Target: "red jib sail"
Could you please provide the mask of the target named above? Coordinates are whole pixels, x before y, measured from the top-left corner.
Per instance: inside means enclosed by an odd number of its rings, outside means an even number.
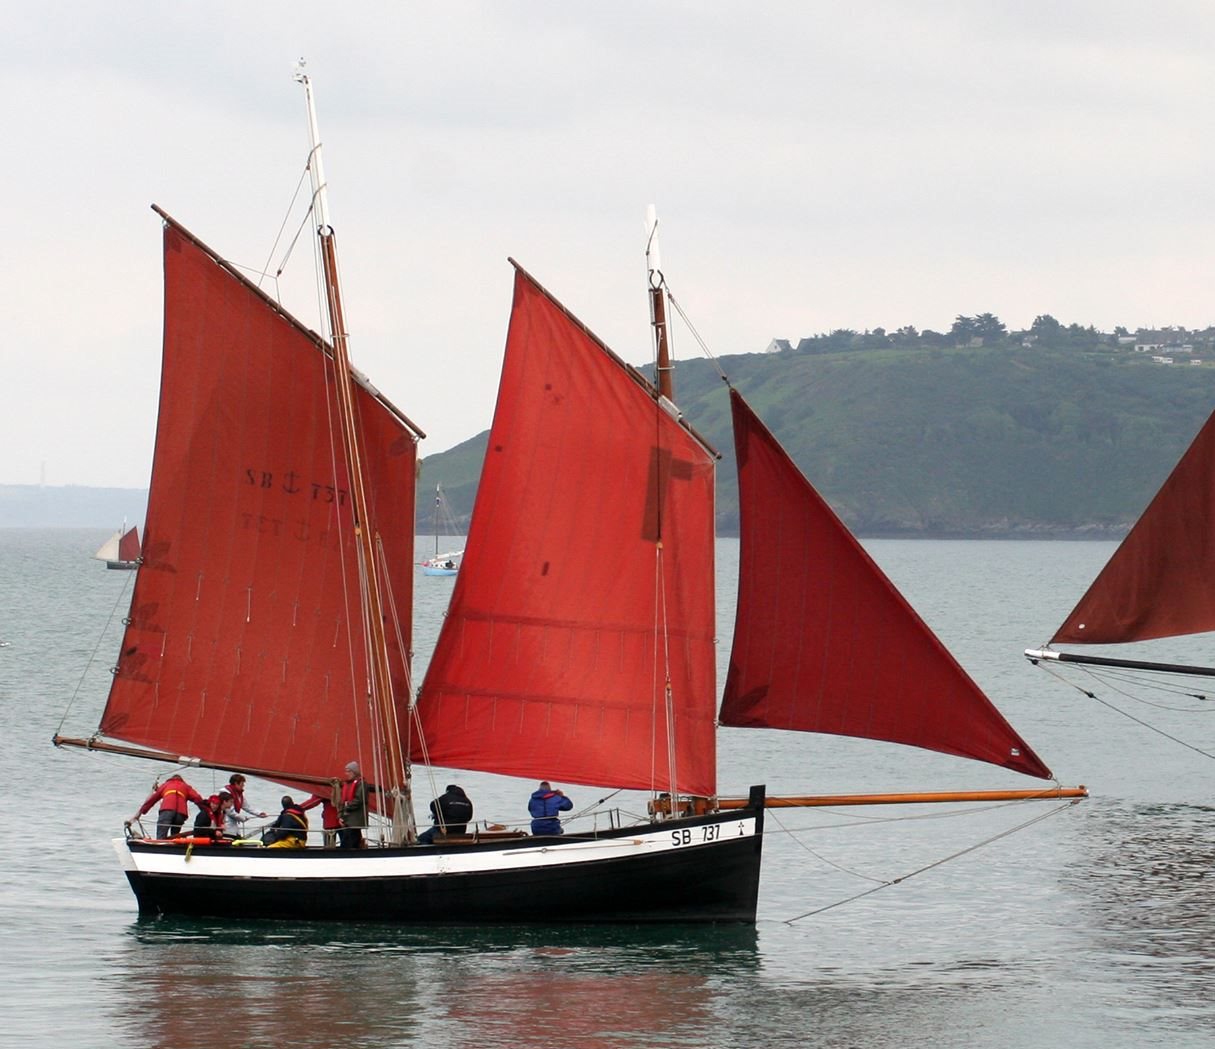
[[[373,768],[366,660],[347,468],[332,402],[333,360],[321,342],[179,227],[169,224],[164,232],[165,318],[161,396],[141,568],[101,731],[107,736],[232,767],[328,777],[356,756]],[[401,638],[410,636],[416,440],[409,424],[386,402],[359,384],[356,399],[373,528],[381,537]],[[389,626],[394,686],[403,725],[409,696],[406,661]]]
[[[118,548],[118,559],[127,562],[132,562],[138,559],[140,555],[140,543],[137,528],[133,527],[123,534],[119,541]]]
[[[669,668],[677,790],[712,795],[715,780],[713,532],[714,459],[706,448],[656,402],[651,388],[519,269],[496,409],[464,556],[448,612],[418,702],[424,737],[413,750],[416,761],[541,779],[643,789],[670,788],[665,680]]]
[[[1215,415],[1209,418],[1160,490],[1052,639],[1054,643],[1118,643],[1215,631],[1215,455]]]
[[[736,392],[731,391],[739,480],[741,533],[738,600],[733,649],[720,715],[724,725],[800,730],[890,741],[981,760],[1046,779],[1051,775],[886,577]]]

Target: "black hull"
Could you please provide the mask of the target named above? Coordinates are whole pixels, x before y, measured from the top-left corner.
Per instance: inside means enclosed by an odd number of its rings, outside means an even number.
[[[562,838],[546,849],[544,839],[526,838],[507,845],[488,843],[420,848],[378,849],[326,853],[328,870],[314,878],[301,866],[301,876],[258,877],[258,868],[269,858],[314,866],[318,850],[255,850],[232,858],[242,871],[230,875],[194,874],[184,862],[180,871],[126,870],[141,913],[196,917],[294,919],[312,921],[364,921],[418,924],[755,922],[762,843],[763,791],[759,787],[759,808],[612,831],[588,839]],[[652,839],[664,842],[687,831],[693,836],[689,845],[602,859],[585,859],[579,841],[603,846]],[[398,873],[423,853],[482,862],[495,868],[463,872]],[[170,850],[184,854],[185,847],[127,843],[133,858]],[[369,861],[386,872],[348,876],[341,870],[353,861],[365,872]],[[570,862],[552,861],[573,844]],[[743,833],[740,818],[754,820],[754,829]]]

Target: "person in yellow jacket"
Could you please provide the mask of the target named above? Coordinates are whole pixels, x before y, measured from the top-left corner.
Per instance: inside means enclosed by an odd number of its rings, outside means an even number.
[[[308,820],[303,810],[293,800],[290,795],[281,798],[282,810],[274,823],[267,830],[263,838],[264,845],[271,848],[305,848],[308,828]]]

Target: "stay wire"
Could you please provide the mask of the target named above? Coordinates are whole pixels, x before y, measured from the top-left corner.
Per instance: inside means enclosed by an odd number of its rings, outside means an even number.
[[[1053,668],[1042,665],[1042,669],[1053,676],[1063,684],[1080,692],[1088,698],[1093,700],[1144,728],[1189,750],[1202,756],[1215,760],[1215,755],[1181,739],[1124,710],[1099,696],[1094,692],[1068,679]],[[1124,692],[1129,700],[1135,698]]]
[[[1078,803],[1079,799],[1073,799],[1012,828],[1006,830],[942,858],[900,877],[884,882],[864,891],[785,920],[784,924],[790,925],[805,918],[818,915],[853,902],[906,881],[1023,830],[1054,815]]]
[[[868,875],[835,862],[811,848],[793,831],[786,827],[780,820],[774,809],[766,815],[779,826],[782,832],[788,835],[799,847],[819,861],[837,870],[861,879],[883,885],[887,884],[884,880]]]
[[[106,636],[109,625],[115,620],[117,610],[125,597],[127,597],[132,587],[132,579],[138,573],[130,573],[120,589],[105,625],[99,632],[95,645],[81,673],[80,678],[72,693],[67,706],[56,729],[56,734],[61,732],[74,704],[78,698],[83,688],[85,679],[97,659],[98,652]]]
[[[280,228],[270,249],[262,272],[259,277],[258,285],[260,289],[262,279],[270,275],[269,267],[286,228],[292,212],[295,208],[305,179],[309,176],[313,152],[309,156],[285,213]],[[300,223],[278,267],[273,275],[276,284],[292,254],[312,210],[311,205],[301,219]]]

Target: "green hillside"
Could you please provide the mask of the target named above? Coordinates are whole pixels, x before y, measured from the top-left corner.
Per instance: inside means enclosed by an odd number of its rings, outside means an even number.
[[[751,354],[722,358],[721,367],[813,483],[855,532],[864,535],[1102,536],[1121,533],[1137,516],[1215,405],[1215,365],[1180,363],[1167,367],[1133,351],[1026,348],[1009,340],[996,347],[927,347]],[[713,363],[681,361],[676,372],[677,399],[687,418],[723,455],[718,475],[718,528],[723,535],[737,533],[737,503],[727,391]],[[470,514],[486,433],[454,449],[425,458],[420,482],[419,529],[429,531],[429,492],[439,480],[459,521]]]

